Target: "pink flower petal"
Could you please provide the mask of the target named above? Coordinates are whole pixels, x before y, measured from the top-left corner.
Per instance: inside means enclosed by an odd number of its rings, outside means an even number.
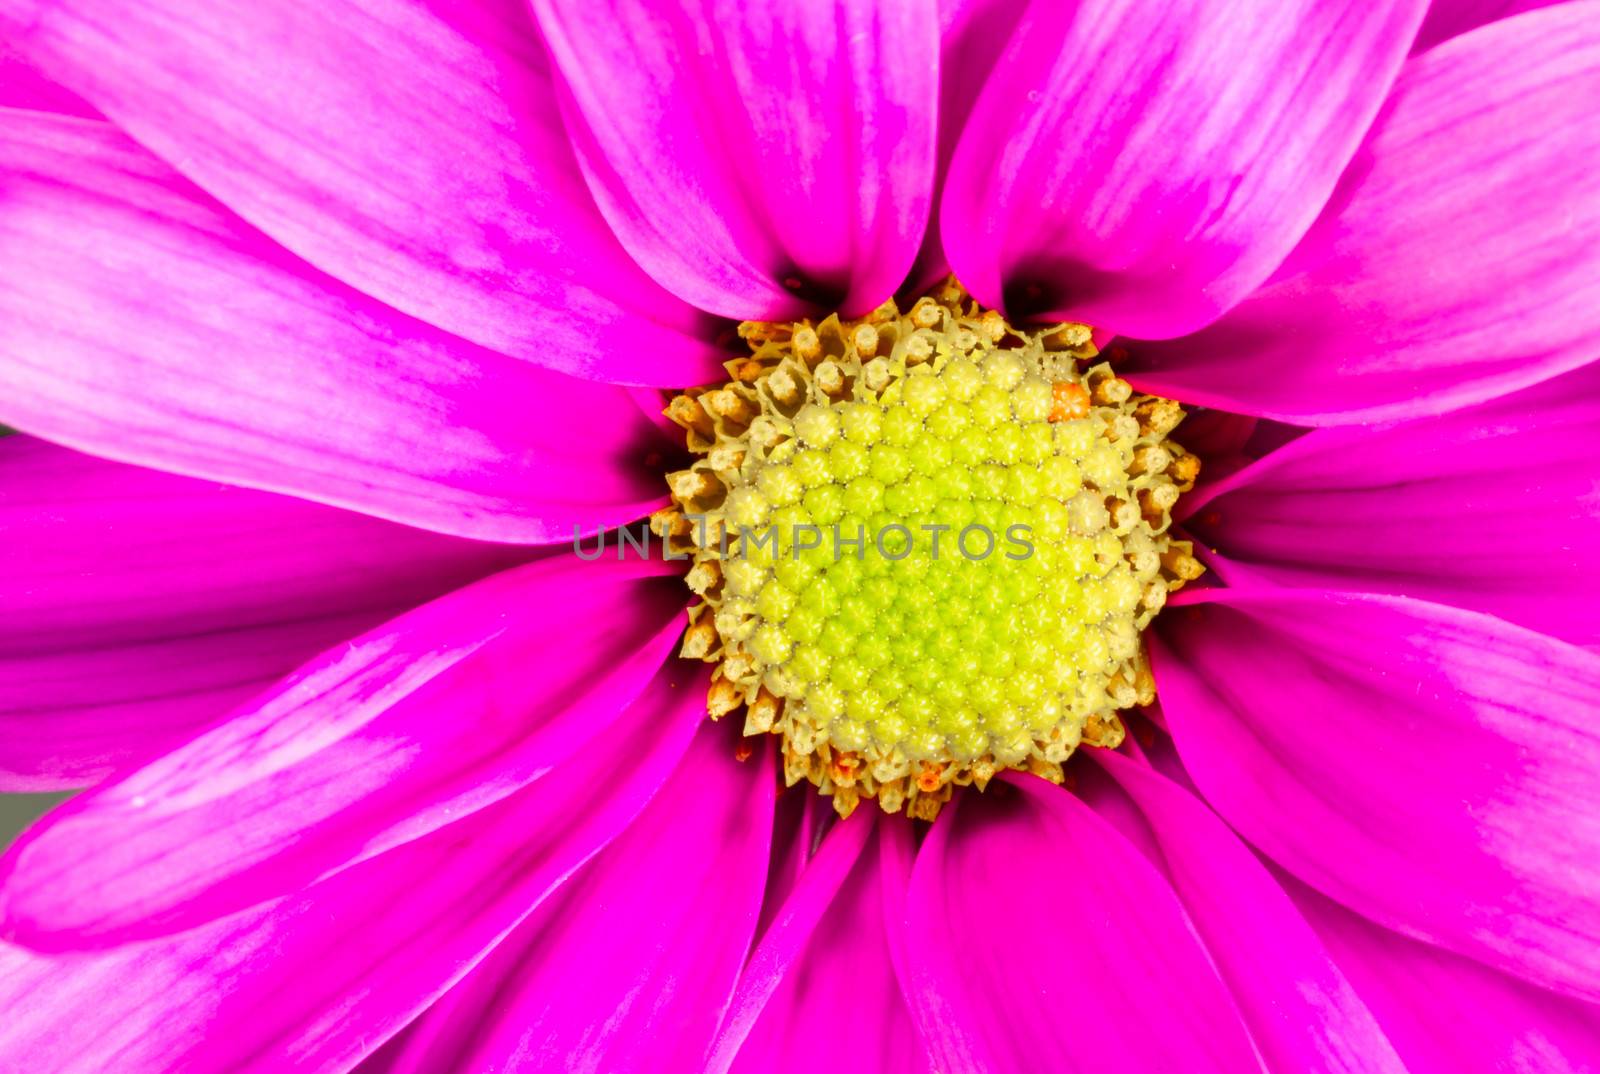
[[[72,452],[28,436],[0,437],[0,546],[19,551],[0,563],[0,739],[0,791],[83,787],[136,757],[159,754],[323,650],[436,596],[527,557],[523,549],[448,538],[285,497],[168,475]]]
[[[830,1062],[851,1064],[875,1074],[926,1074],[932,1069],[913,1028],[892,964],[884,921],[886,909],[876,838],[858,860],[807,939],[797,960],[784,969],[782,982],[743,1041],[731,1069],[737,1074],[807,1074]],[[756,967],[753,959],[740,992]],[[878,826],[903,822],[903,818],[891,818]]]
[[[1222,816],[1266,855],[1321,891],[1381,923],[1572,995],[1600,997],[1600,813],[1600,656],[1495,619],[1404,598],[1309,591],[1215,589],[1184,597],[1161,618],[1152,656],[1164,714],[1193,781]]]
[[[571,541],[575,525],[587,531],[632,520],[665,500],[660,473],[645,462],[667,443],[624,390],[574,380],[463,342],[401,315],[306,267],[221,209],[107,125],[27,113],[0,114],[0,168],[5,169],[0,231],[0,420],[57,441],[116,459],[295,495],[437,530],[498,540]]]
[[[1216,963],[1270,1069],[1315,1074],[1406,1074],[1406,1070],[1369,1012],[1282,888],[1222,821],[1183,788],[1144,765],[1110,751],[1096,750],[1090,754],[1116,781],[1142,813],[1158,849],[1156,864],[1164,869]]]
[[[951,272],[941,241],[938,208],[949,166],[968,118],[990,74],[1003,53],[1015,25],[1023,13],[1023,6],[1011,0],[939,0],[940,46],[937,163],[930,216],[923,244],[904,290],[917,295],[933,287]]]
[[[249,626],[237,632],[220,632],[91,650],[0,654],[0,793],[57,790],[87,786],[186,740],[323,649],[359,634],[387,616],[376,610]]]
[[[721,376],[701,315],[660,289],[627,258],[594,207],[565,138],[536,28],[518,0],[329,0],[310,5],[268,2],[199,7],[185,0],[153,0],[109,13],[100,0],[0,0],[0,29],[33,59],[239,215],[327,273],[394,307],[480,344],[583,377],[677,387]]]
[[[1087,322],[1144,338],[1164,338],[1195,330],[1231,307],[1267,278],[1315,219],[1384,99],[1422,16],[1426,0],[1404,0],[1375,7],[1361,0],[1193,0],[1153,5],[1096,0],[1072,5],[1040,0],[1031,4],[967,123],[944,192],[940,211],[945,250],[958,275],[980,300],[1018,312]]]
[[[1270,282],[1211,328],[1183,340],[1135,346],[1128,376],[1140,388],[1197,403],[1313,425],[1382,420],[1441,412],[1532,384],[1600,356],[1600,126],[1592,122],[1593,102],[1600,97],[1600,18],[1593,3],[1566,3],[1483,27],[1408,62],[1381,116],[1323,216]]]
[[[1413,52],[1422,52],[1449,39],[1484,25],[1527,11],[1548,6],[1561,0],[1431,0],[1428,13],[1413,45]]]
[[[1011,795],[968,795],[941,815],[918,855],[906,907],[905,991],[918,1028],[940,1070],[1034,1073],[1043,1061],[1063,1070],[1116,1070],[1119,1074],[1238,1073],[1261,1069],[1237,1010],[1168,883],[1131,843],[1073,795],[1030,776],[1017,778]]]
[[[775,810],[771,860],[756,935],[763,938],[786,902],[818,846],[834,823],[836,816],[828,799],[818,794],[795,793],[779,796]]]
[[[659,576],[660,564],[587,563],[563,556],[507,571],[425,606],[317,659],[271,693],[168,755],[76,798],[18,843],[3,861],[0,914],[7,936],[49,950],[98,945],[187,928],[276,896],[487,805],[537,778],[599,734],[641,692],[688,678],[683,666],[662,667],[681,630],[682,584]]]
[[[1286,876],[1283,883],[1378,1017],[1411,1074],[1498,1074],[1511,1071],[1544,1074],[1588,1074],[1600,1068],[1600,1008],[1556,995],[1508,977],[1467,958],[1398,935],[1347,910]]]
[[[783,1052],[765,1033],[758,1033],[756,1043],[749,1044],[751,1032],[760,1023],[766,1030],[782,1019],[782,1011],[769,1011],[776,1002],[775,994],[794,981],[792,977],[846,879],[856,872],[876,873],[876,860],[864,867],[862,852],[875,830],[876,814],[868,813],[834,826],[798,877],[795,884],[773,916],[743,970],[705,1071],[723,1074],[738,1063],[771,1071]],[[849,983],[837,978],[830,982],[836,995]],[[854,928],[868,926],[868,921],[852,921],[852,938],[859,937]],[[796,1061],[815,1063],[803,1048]],[[831,1031],[844,1035],[844,1026],[832,1026]]]
[[[906,276],[924,232],[933,185],[939,25],[933,0],[840,0],[828,3],[789,3],[778,0],[706,0],[670,8],[637,0],[533,0],[547,41],[566,82],[569,127],[602,212],[629,251],[663,286],[702,308],[737,318],[771,319],[807,313],[812,299],[854,314],[869,311],[888,298]]]
[[[346,610],[407,608],[531,557],[526,548],[451,538],[303,501],[103,460],[23,435],[0,436],[0,543],[28,554],[0,562],[0,638],[21,650],[73,645],[100,647],[142,642],[154,635],[213,632]]]
[[[386,1069],[396,1074],[431,1074],[442,1071],[552,1070],[624,1072],[699,1071],[753,935],[765,875],[775,785],[770,752],[744,766],[734,761],[726,729],[707,727],[677,772],[636,822],[422,1018]]]
[[[1187,529],[1201,541],[1263,579],[1289,586],[1400,594],[1488,613],[1581,645],[1600,642],[1600,580],[1591,567],[1600,555],[1600,459],[1600,367],[1592,366],[1473,408],[1399,425],[1318,430],[1284,447],[1184,503]]]
[[[498,804],[267,906],[235,915],[176,937],[95,952],[47,956],[0,944],[0,1068],[78,1074],[225,1071],[236,1074],[347,1070],[451,987],[578,868],[635,818],[667,779],[704,720],[701,697],[664,690],[641,699],[606,735],[605,746],[578,755],[546,778]]]

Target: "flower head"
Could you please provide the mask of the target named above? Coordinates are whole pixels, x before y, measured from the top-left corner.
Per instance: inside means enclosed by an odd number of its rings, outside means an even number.
[[[1086,2],[859,0],[813,3],[341,0],[216,5],[0,0],[0,408],[5,562],[0,788],[80,789],[0,860],[0,1068],[39,1071],[817,1070],[1435,1071],[1588,1069],[1600,1064],[1600,622],[1594,570],[1600,279],[1600,3]]]

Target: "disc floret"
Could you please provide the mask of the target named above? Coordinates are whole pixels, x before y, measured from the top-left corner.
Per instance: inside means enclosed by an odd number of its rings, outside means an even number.
[[[1176,403],[1137,394],[1096,356],[1088,327],[1072,323],[1022,331],[978,306],[952,281],[902,314],[891,302],[860,320],[743,324],[752,356],[728,363],[729,384],[676,396],[666,413],[686,431],[694,465],[668,477],[675,504],[652,519],[658,534],[695,560],[687,580],[701,599],[691,611],[683,655],[716,664],[708,707],[714,719],[743,707],[746,734],[778,734],[790,784],[809,779],[847,815],[864,796],[885,808],[931,819],[956,785],[986,782],[1003,769],[1024,768],[1060,780],[1062,763],[1080,743],[1115,747],[1124,735],[1119,711],[1154,699],[1140,634],[1176,587],[1200,573],[1188,544],[1169,537],[1171,509],[1196,478],[1199,461],[1167,438],[1184,415]]]

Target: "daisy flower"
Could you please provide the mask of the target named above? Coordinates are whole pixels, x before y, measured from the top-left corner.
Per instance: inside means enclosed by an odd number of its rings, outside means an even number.
[[[1600,537],[1600,3],[1320,0],[1037,1],[269,0],[0,0],[0,379],[4,624],[0,626],[0,790],[78,790],[0,860],[0,1070],[42,1072],[894,1071],[1345,1072],[1583,1071],[1600,1064],[1600,603],[1591,559]]]

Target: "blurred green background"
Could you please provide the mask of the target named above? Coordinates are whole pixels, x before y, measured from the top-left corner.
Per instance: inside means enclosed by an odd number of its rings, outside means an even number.
[[[68,793],[51,793],[47,794],[32,794],[0,795],[0,848],[9,845],[23,829],[52,806],[68,797]]]

